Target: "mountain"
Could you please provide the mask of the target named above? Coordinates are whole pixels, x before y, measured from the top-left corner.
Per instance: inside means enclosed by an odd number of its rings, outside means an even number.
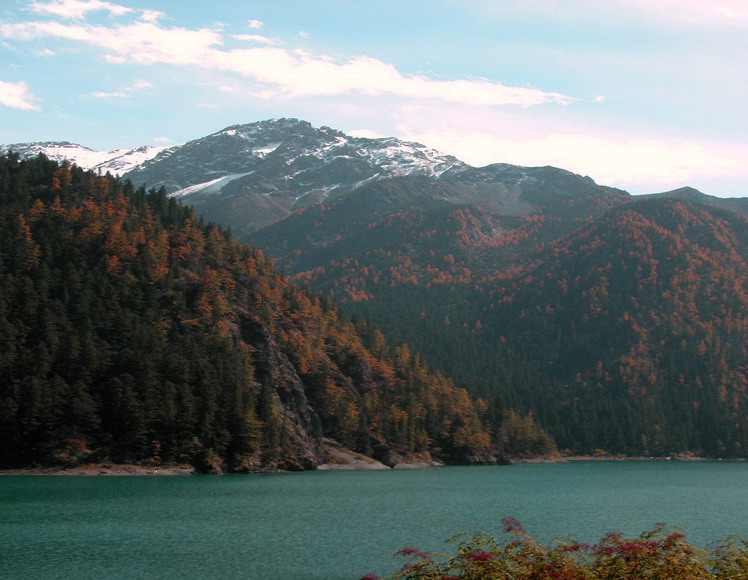
[[[29,158],[42,154],[51,160],[58,162],[68,161],[75,164],[84,169],[88,169],[104,174],[108,172],[114,175],[121,175],[135,168],[147,160],[168,149],[168,147],[161,147],[143,146],[131,149],[120,149],[109,151],[95,151],[83,146],[64,141],[60,142],[41,142],[0,145],[0,155],[4,155],[11,151],[17,154],[22,158]]]
[[[24,158],[42,153],[56,161],[68,160],[84,168],[129,178],[138,186],[158,187],[163,185],[168,193],[180,197],[208,218],[228,226],[240,238],[306,207],[344,196],[362,185],[394,177],[420,176],[456,182],[452,192],[456,200],[481,204],[485,209],[507,215],[532,213],[534,207],[528,198],[548,196],[561,191],[576,192],[575,180],[581,187],[598,187],[590,179],[552,168],[528,168],[505,164],[474,168],[452,157],[418,144],[391,138],[356,138],[327,127],[316,128],[307,122],[294,119],[276,119],[233,126],[184,144],[165,147],[142,147],[109,151],[96,151],[68,142],[43,142],[0,145],[0,154],[12,150]],[[665,197],[697,196],[699,201],[748,214],[748,201],[744,199],[722,199],[685,188],[655,195]],[[541,173],[556,171],[556,184],[548,183]],[[517,197],[520,190],[524,192],[522,201]]]
[[[265,249],[294,280],[339,299],[348,311],[373,321],[397,340],[407,341],[433,364],[500,408],[504,406],[532,411],[562,449],[577,453],[613,452],[634,455],[668,455],[691,452],[715,456],[745,456],[748,446],[748,403],[744,320],[748,317],[748,220],[739,214],[670,197],[632,198],[551,167],[512,172],[517,176],[515,201],[506,214],[488,210],[454,193],[455,183],[445,179],[397,178],[366,185],[329,205],[310,208],[249,236],[250,242]]]
[[[739,330],[746,315],[746,219],[739,209],[743,200],[730,200],[721,210],[711,197],[688,189],[642,198],[596,184],[590,179],[551,167],[525,168],[501,164],[480,168],[458,166],[436,176],[398,176],[360,184],[353,190],[248,234],[245,239],[266,250],[293,279],[343,302],[345,310],[375,322],[390,335],[423,353],[428,361],[500,408],[504,406],[532,411],[562,448],[577,453],[613,452],[634,455],[700,453],[716,457],[748,454],[745,330]],[[648,226],[621,231],[634,214]],[[661,264],[657,284],[650,281],[655,264]],[[564,251],[564,266],[553,267]],[[626,263],[631,254],[643,262]]]
[[[400,175],[421,175],[436,176],[450,169],[465,166],[461,162],[420,145],[392,139],[376,139],[354,138],[327,127],[314,128],[309,123],[292,119],[281,119],[231,127],[163,153],[125,174],[133,182],[165,187],[168,192],[194,207],[209,219],[228,225],[239,238],[249,232],[284,218],[299,209],[334,199],[364,183]]]
[[[178,146],[98,152],[71,143],[35,143],[0,146],[0,152],[12,150],[26,157],[42,153],[55,160],[67,159],[82,167],[125,176],[137,185],[145,184],[149,187],[165,187],[167,193],[179,197],[210,219],[228,225],[239,236],[283,218],[298,209],[334,198],[366,182],[401,175],[437,176],[447,171],[468,166],[456,159],[420,145],[391,138],[372,139],[351,137],[327,127],[315,128],[307,122],[291,119],[280,119],[229,127],[211,135]]]
[[[537,266],[515,278],[481,312],[485,340],[492,345],[493,356],[527,366],[544,377],[542,386],[536,384],[524,398],[532,400],[538,417],[564,447],[575,448],[593,441],[599,448],[648,455],[690,450],[710,456],[745,456],[748,444],[748,325],[748,220],[737,214],[671,199],[640,199],[615,208],[596,221],[550,244]]]
[[[622,453],[630,455],[702,454],[711,456],[748,457],[746,385],[746,198],[721,200],[689,188],[647,196],[633,196],[562,169],[497,164],[476,168],[418,145],[390,139],[358,139],[292,118],[236,126],[160,153],[124,175],[135,182],[159,186],[273,258],[291,280],[337,300],[346,315],[376,325],[397,343],[405,342],[429,364],[486,401],[485,417],[495,439],[508,451],[528,424],[545,426],[560,447],[571,453]]]
[[[496,449],[489,436],[485,402],[476,401],[442,374],[430,372],[421,358],[405,345],[390,347],[381,332],[362,324],[354,326],[331,304],[288,282],[259,251],[241,244],[217,226],[208,224],[161,190],[134,189],[131,183],[38,156],[22,161],[15,155],[0,156],[0,382],[0,467],[55,463],[69,466],[88,461],[145,462],[190,462],[200,471],[316,468],[341,445],[393,465],[409,457],[466,463],[496,461]],[[532,427],[537,438],[553,445],[528,415],[514,416],[503,432]]]
[[[710,205],[737,212],[748,216],[748,198],[720,198],[706,194],[694,188],[688,187],[684,187],[678,189],[660,193],[650,194],[643,197],[670,198]]]

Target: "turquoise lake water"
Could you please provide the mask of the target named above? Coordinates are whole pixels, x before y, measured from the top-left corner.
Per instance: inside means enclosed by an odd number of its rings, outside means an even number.
[[[403,561],[393,553],[406,545],[426,550],[445,549],[444,539],[460,531],[501,532],[501,518],[510,514],[520,520],[531,534],[544,541],[560,536],[571,536],[580,541],[594,541],[610,530],[636,535],[660,522],[681,527],[690,541],[699,545],[734,533],[748,538],[748,463],[714,462],[587,462],[528,464],[496,467],[450,467],[422,470],[363,471],[333,471],[252,475],[173,477],[82,477],[0,476],[0,577],[10,579],[156,579],[219,578],[311,580],[355,579],[370,571],[383,575],[394,572]]]

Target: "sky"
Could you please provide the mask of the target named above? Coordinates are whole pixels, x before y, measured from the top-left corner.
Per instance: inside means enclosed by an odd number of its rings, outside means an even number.
[[[479,167],[492,163],[560,167],[639,195],[690,186],[720,197],[748,196],[748,1],[739,0],[222,0],[213,2],[173,0],[2,0],[0,7],[0,143],[66,140],[97,150],[184,143],[233,125],[289,116],[358,136],[388,136],[419,142]]]

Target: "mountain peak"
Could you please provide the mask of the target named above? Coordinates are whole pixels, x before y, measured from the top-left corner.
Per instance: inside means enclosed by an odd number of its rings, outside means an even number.
[[[690,201],[700,201],[707,197],[711,197],[695,188],[688,186],[683,187],[661,193],[651,194],[652,196],[661,197],[667,197]]]
[[[665,192],[643,195],[638,197],[647,198],[668,198],[678,200],[684,202],[689,202],[708,205],[718,207],[744,215],[748,215],[748,198],[721,198],[704,193],[695,188],[687,186]]]
[[[296,210],[346,193],[367,182],[403,176],[438,177],[448,171],[456,171],[469,167],[455,158],[419,144],[392,138],[358,138],[326,126],[316,127],[310,123],[293,118],[281,118],[230,126],[210,135],[171,149],[129,171],[125,176],[136,183],[156,187],[162,184],[170,193],[184,198],[191,204],[198,206],[231,198],[233,203],[262,208],[254,213],[247,227],[253,229],[276,221]],[[215,220],[226,210],[216,209]]]

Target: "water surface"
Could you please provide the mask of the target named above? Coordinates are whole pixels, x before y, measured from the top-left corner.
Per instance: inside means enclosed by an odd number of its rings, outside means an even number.
[[[427,550],[443,550],[445,539],[459,531],[500,532],[502,516],[516,516],[534,536],[544,541],[560,536],[571,536],[581,541],[594,541],[610,530],[636,535],[660,522],[681,526],[691,542],[701,545],[734,533],[748,538],[748,463],[712,462],[587,462],[528,464],[493,467],[450,467],[422,470],[364,471],[329,471],[238,476],[151,477],[84,477],[0,476],[0,577],[16,579],[118,578],[354,579],[370,571],[385,575],[394,572],[403,561],[392,556],[400,547],[413,546]]]

